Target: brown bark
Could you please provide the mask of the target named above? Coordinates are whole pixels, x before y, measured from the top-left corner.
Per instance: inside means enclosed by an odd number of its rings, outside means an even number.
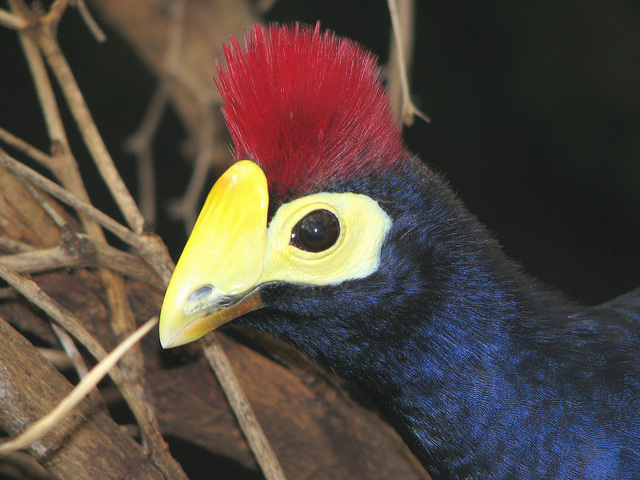
[[[138,443],[107,416],[85,399],[71,415],[63,418],[55,430],[33,444],[29,450],[55,476],[62,479],[77,479],[81,478],[112,479],[132,478],[141,479],[161,479],[166,478]],[[11,435],[17,435],[28,425],[51,411],[71,389],[69,382],[39,354],[33,346],[4,320],[0,319],[0,411],[0,427]]]
[[[373,412],[354,401],[339,379],[334,378],[274,341],[243,332],[231,338],[220,334],[220,340],[289,479],[421,479],[428,478],[394,431]],[[40,201],[10,172],[0,168],[0,264],[24,275],[31,273],[36,284],[63,311],[69,312],[108,351],[118,343],[113,303],[101,272],[108,268],[124,284],[131,310],[138,324],[159,312],[167,269],[159,269],[150,262],[149,248],[164,249],[158,240],[137,231],[126,235],[141,235],[131,251],[118,250],[84,234],[81,218],[43,193]],[[220,467],[229,460],[245,471],[255,471],[257,467],[223,393],[198,344],[169,351],[161,350],[156,334],[142,340],[142,357],[133,357],[131,370],[144,377],[135,384],[162,432],[173,444],[190,445],[180,456],[183,468],[195,478],[222,477]],[[111,0],[90,2],[111,24],[121,32],[160,78],[180,72],[181,80],[171,83],[171,95],[188,130],[197,137],[203,112],[199,100],[216,103],[211,79],[222,41],[255,22],[247,3],[195,0],[187,2],[179,68],[165,69],[171,21],[164,7],[177,2]],[[31,454],[58,478],[136,478],[179,478],[182,474],[169,462],[151,454],[131,437],[138,434],[121,394],[110,380],[99,386],[107,412],[86,399],[50,433],[30,448]],[[0,427],[13,437],[53,408],[72,386],[38,351],[33,345],[61,348],[51,329],[51,318],[12,289],[0,286]],[[204,451],[208,455],[205,475],[192,468]],[[154,422],[145,427],[153,437]],[[47,213],[43,201],[58,214]],[[162,444],[154,453],[161,456]],[[95,360],[84,354],[90,364]]]
[[[343,479],[427,478],[390,427],[374,414],[353,401],[337,379],[329,376],[279,345],[258,337],[251,340],[252,345],[272,354],[265,356],[225,336],[220,336],[224,347],[289,479]],[[156,335],[143,340],[146,382],[151,391],[147,392],[164,434],[233,461],[249,469],[255,469],[255,463],[213,374],[204,360],[199,344],[170,351],[161,351]],[[43,440],[45,448],[37,447],[32,450],[49,470],[62,478],[115,478],[121,474],[136,473],[129,478],[161,478],[148,455],[105,414],[85,401],[77,412]],[[2,427],[13,436],[52,408],[70,388],[69,383],[14,330],[3,322],[0,326],[3,398],[0,413]],[[34,279],[41,289],[81,320],[83,325],[110,350],[117,342],[109,325],[110,314],[100,278],[89,269],[38,274]],[[54,244],[61,239],[59,232],[40,211],[40,205],[28,203],[26,192],[10,173],[0,175],[6,188],[1,193],[2,236],[15,240],[29,238],[31,247]],[[0,305],[0,315],[40,344],[58,345],[48,326],[49,320],[20,297],[6,293]],[[159,312],[162,290],[140,282],[128,280],[127,293],[138,323]],[[88,476],[68,476],[80,462]],[[29,205],[28,209],[10,219],[6,214],[18,212],[16,204]],[[110,399],[114,394],[112,386],[104,394]]]

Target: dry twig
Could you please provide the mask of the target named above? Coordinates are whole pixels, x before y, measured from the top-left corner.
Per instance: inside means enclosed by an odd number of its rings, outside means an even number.
[[[211,335],[206,338],[204,351],[208,362],[212,367],[220,384],[228,395],[234,395],[229,400],[234,409],[234,413],[249,445],[267,480],[286,480],[284,472],[255,415],[246,396],[240,387],[236,389],[235,385],[239,383],[232,366],[215,335]]]
[[[7,239],[2,242],[10,251],[21,252],[0,258],[0,276],[67,330],[99,360],[106,354],[103,348],[82,326],[72,313],[58,304],[32,281],[17,274],[11,267],[22,272],[73,266],[98,266],[112,313],[112,325],[117,336],[131,330],[133,322],[121,279],[112,272],[117,271],[155,284],[167,285],[173,265],[163,244],[156,236],[146,233],[144,220],[117,171],[92,119],[83,97],[56,39],[58,25],[71,0],[56,0],[47,12],[30,10],[22,0],[10,0],[12,13],[0,11],[0,24],[22,30],[19,35],[36,87],[52,146],[52,155],[46,155],[4,130],[0,130],[0,140],[35,160],[53,172],[64,187],[58,185],[16,161],[0,149],[0,163],[20,177],[25,179],[76,209],[88,235],[84,236],[71,232],[65,221],[26,180],[24,185],[58,226],[66,233],[60,246],[44,250],[27,251],[17,242]],[[96,209],[91,204],[70,149],[44,59],[55,77],[89,152],[130,228],[124,227]],[[145,388],[140,369],[142,362],[139,356],[130,363],[129,374],[131,386],[117,367],[109,372],[137,419],[145,443],[169,477],[180,478],[184,475],[168,453],[148,408],[138,397],[144,396]],[[203,134],[199,136],[198,165],[209,165],[212,154],[211,142],[213,129],[208,121],[211,111],[211,98],[203,102]],[[136,251],[158,275],[159,281],[137,258],[108,246],[100,226],[107,228],[134,247]],[[205,89],[193,87],[194,81],[187,72],[176,72],[177,68],[170,68],[172,78],[182,78],[181,82],[192,86],[192,94],[202,100]],[[238,382],[232,379],[225,384],[231,398],[240,398]],[[219,348],[215,354],[220,362],[228,361]],[[175,48],[169,57],[175,67],[177,61]],[[76,4],[82,12],[85,3],[77,0]],[[86,22],[91,25],[92,19],[83,13]],[[90,27],[96,36],[101,36],[96,28]]]
[[[84,0],[72,0],[72,4],[74,4],[78,10],[85,24],[96,40],[101,43],[106,41],[106,36],[100,27],[97,23],[93,18],[91,14],[86,5]]]
[[[131,348],[136,343],[157,324],[158,318],[154,317],[148,321],[115,348],[112,352],[107,355],[91,370],[90,374],[84,377],[67,397],[49,414],[33,424],[18,437],[0,445],[0,455],[25,448],[43,436],[58,424],[61,418],[69,413],[104,377]]]
[[[9,12],[3,9],[0,9],[0,26],[16,30],[21,30],[27,28],[29,22],[19,16]]]
[[[431,121],[429,117],[417,108],[411,98],[408,78],[409,62],[411,50],[410,46],[413,42],[414,22],[414,0],[387,0],[391,18],[393,35],[390,50],[391,56],[390,65],[393,71],[390,91],[400,91],[402,102],[401,109],[395,108],[403,123],[408,126],[412,125],[416,115],[427,122]],[[396,72],[399,77],[399,82],[395,80]]]

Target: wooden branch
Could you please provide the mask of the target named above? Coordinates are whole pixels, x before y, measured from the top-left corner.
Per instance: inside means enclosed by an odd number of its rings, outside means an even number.
[[[113,197],[131,228],[140,235],[144,229],[144,220],[127,188],[119,174],[96,126],[71,70],[55,38],[57,23],[60,19],[55,15],[41,17],[40,28],[35,38],[62,90],[64,96],[80,131],[82,137],[94,161]],[[57,4],[61,10],[64,5],[63,1],[57,0],[52,7],[51,14]]]
[[[16,241],[12,239],[0,236],[0,251],[10,253],[14,253],[27,252],[35,250],[35,248],[22,242]]]
[[[29,24],[25,19],[18,16],[3,9],[0,9],[0,26],[16,30],[21,30],[27,28]]]
[[[160,84],[156,89],[139,128],[125,141],[125,149],[130,153],[136,156],[137,162],[139,201],[142,213],[149,222],[155,223],[157,215],[156,206],[156,180],[152,146],[154,137],[162,116],[163,112],[169,101],[169,90],[167,81],[160,79]]]
[[[248,399],[241,387],[230,362],[218,340],[216,334],[207,336],[204,353],[226,395],[248,443],[267,480],[285,480],[285,475],[279,462],[257,419]]]
[[[74,5],[76,6],[85,24],[94,37],[98,42],[102,43],[106,41],[106,36],[98,24],[94,19],[88,9],[84,0],[72,0]]]
[[[31,250],[26,252],[3,256],[0,256],[0,264],[12,269],[19,273],[39,273],[59,269],[97,267],[105,268],[160,289],[165,287],[153,270],[137,256],[127,253],[100,242],[96,242],[86,235],[68,233],[65,237],[62,245],[46,249]]]
[[[153,317],[144,324],[122,342],[111,352],[100,361],[52,410],[32,424],[17,437],[0,445],[0,455],[29,447],[37,442],[59,425],[70,412],[81,402],[85,399],[90,391],[95,388],[98,384],[123,356],[153,328],[157,325],[158,317]]]
[[[102,412],[86,400],[81,402],[74,415],[65,417],[54,431],[32,445],[29,449],[57,478],[89,478],[99,480],[128,478],[165,480],[169,477],[154,464],[142,447]],[[67,380],[44,359],[34,347],[30,344],[4,320],[0,318],[0,387],[3,393],[0,397],[0,410],[7,413],[0,417],[0,427],[14,436],[53,409],[72,388]]]
[[[409,44],[413,42],[414,19],[414,0],[388,0],[388,4],[392,25],[392,44],[390,49],[391,55],[391,59],[390,63],[391,67],[395,72],[396,62],[400,81],[400,88],[402,101],[401,118],[404,124],[409,126],[413,124],[413,120],[416,115],[427,122],[431,121],[429,117],[416,107],[411,98],[408,76],[409,66],[408,60],[410,51]]]
[[[0,264],[0,277],[14,287],[34,305],[39,307],[76,339],[98,360],[102,360],[108,353],[102,346],[84,327],[77,317],[56,302],[48,295],[39,288],[35,282],[22,277]],[[109,374],[112,379],[118,386],[123,396],[127,402],[140,427],[142,435],[151,451],[158,466],[166,472],[170,478],[186,478],[180,466],[170,455],[167,447],[159,433],[155,420],[151,417],[147,406],[142,402],[121,371],[118,367],[114,367]]]
[[[51,158],[42,163],[53,172],[59,178],[65,178],[62,168],[72,160],[64,157],[71,154],[65,129],[45,64],[38,46],[26,30],[19,34],[19,39],[32,77],[51,144],[51,150],[58,161]],[[11,2],[15,11],[21,11],[27,16],[25,9],[15,0]],[[30,13],[28,18],[33,18]]]
[[[212,88],[202,84],[199,78],[179,64],[182,42],[183,26],[186,0],[179,0],[173,7],[170,28],[167,40],[166,56],[164,60],[165,69],[161,77],[162,85],[156,98],[159,102],[155,109],[157,116],[149,121],[149,128],[153,127],[157,122],[163,101],[162,89],[167,87],[168,79],[176,79],[196,101],[200,118],[197,134],[198,144],[196,159],[196,165],[180,209],[180,217],[184,219],[189,231],[195,221],[196,206],[207,178],[207,173],[211,167],[214,150],[213,145],[215,126],[212,109],[214,97]],[[223,366],[231,367],[221,347],[207,350],[212,367],[219,378],[223,379],[223,387],[245,433],[252,448],[257,447],[255,454],[267,478],[282,479],[284,475],[262,431],[257,424],[240,386],[234,376],[227,378],[225,371],[217,371]],[[142,152],[148,162],[150,148],[148,144]],[[148,140],[152,135],[146,135]],[[242,405],[241,399],[245,399]]]
[[[113,192],[115,201],[120,205],[124,215],[139,233],[142,231],[142,218],[108,154],[68,65],[60,50],[56,38],[58,25],[69,3],[69,0],[56,0],[47,14],[36,14],[39,21],[34,23],[35,34],[32,39],[24,32],[20,32],[20,39],[32,73],[52,143],[54,155],[50,167],[65,187],[85,201],[89,202],[89,197],[84,186],[76,161],[71,152],[53,90],[40,51],[44,52],[63,92],[66,96],[67,102],[96,164],[107,184]],[[134,316],[129,305],[122,279],[107,269],[100,269],[99,273],[104,284],[112,317],[110,324],[118,337],[123,337],[135,329]],[[143,363],[140,349],[135,345],[124,359],[122,367],[126,369],[133,388],[137,389],[141,398],[144,396],[144,379],[142,373]],[[105,238],[101,228],[92,218],[80,215],[85,230],[93,238],[105,242]],[[27,17],[27,11],[23,8],[15,7]],[[49,212],[55,220],[55,212]],[[17,0],[13,0],[13,4],[18,5]]]
[[[0,139],[8,145],[16,149],[25,155],[26,155],[40,163],[40,164],[49,168],[52,162],[52,158],[46,154],[19,138],[0,127]]]
[[[165,71],[159,77],[159,83],[154,94],[141,124],[125,143],[125,148],[137,157],[138,184],[139,190],[139,200],[143,214],[148,221],[155,224],[156,214],[156,181],[154,167],[152,143],[164,111],[169,102],[171,90],[170,86],[172,79],[170,73],[174,66],[178,64],[184,28],[184,14],[186,6],[186,0],[178,0],[171,5],[170,12],[170,25],[166,41],[165,66]]]
[[[53,196],[64,203],[89,216],[124,242],[134,247],[139,247],[141,243],[140,237],[102,212],[32,169],[22,164],[11,157],[0,149],[0,165],[11,171],[16,175],[27,179],[35,185]]]

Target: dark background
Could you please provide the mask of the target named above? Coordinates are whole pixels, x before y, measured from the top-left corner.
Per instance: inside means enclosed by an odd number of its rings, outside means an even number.
[[[525,270],[553,288],[565,291],[570,298],[588,303],[599,302],[640,285],[640,2],[627,0],[540,1],[416,1],[416,43],[411,84],[416,102],[434,121],[429,125],[419,120],[404,132],[409,149],[446,177],[471,210],[496,234],[510,256],[523,263]],[[123,152],[122,142],[137,126],[156,83],[128,46],[109,28],[107,43],[97,44],[79,21],[77,12],[68,12],[60,27],[60,39],[98,125],[117,164],[131,189],[136,190],[133,158]],[[280,0],[267,17],[271,20],[316,23],[366,44],[385,61],[389,42],[389,19],[385,0],[329,1]],[[14,34],[0,28],[0,126],[48,150],[44,127],[26,66]],[[176,117],[168,114],[156,143],[161,208],[168,199],[182,195],[190,170],[178,151],[185,136]],[[156,226],[176,258],[185,240],[182,227],[162,214]],[[96,205],[113,214],[113,207],[99,181],[89,185]],[[80,147],[76,155],[83,165],[88,163]],[[94,178],[92,168],[85,166],[87,178]]]

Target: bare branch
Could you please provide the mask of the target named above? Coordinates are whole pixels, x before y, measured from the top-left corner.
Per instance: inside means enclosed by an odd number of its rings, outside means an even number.
[[[171,71],[178,66],[184,28],[184,17],[186,5],[186,0],[177,0],[171,7],[171,18],[167,41],[163,73],[160,77],[158,85],[142,122],[137,131],[133,133],[126,143],[127,149],[132,153],[136,154],[138,163],[137,168],[138,174],[139,200],[143,214],[148,221],[155,223],[156,213],[156,182],[154,168],[152,143],[163,113],[164,109],[168,103],[170,96]]]
[[[388,0],[388,5],[392,24],[393,36],[396,48],[391,47],[391,52],[397,54],[397,63],[400,77],[402,104],[401,118],[405,125],[412,125],[414,116],[418,116],[427,122],[431,121],[429,117],[417,108],[411,99],[408,77],[408,65],[405,57],[408,50],[405,49],[405,44],[412,42],[413,34],[413,0],[400,0],[402,3],[401,15],[399,12],[397,0]],[[390,62],[392,68],[395,68],[395,62]],[[405,36],[403,38],[403,32],[405,32]]]
[[[61,19],[69,4],[70,4],[70,0],[55,0],[53,4],[51,5],[49,13],[44,16],[43,19],[46,22],[51,23],[56,28]]]
[[[267,480],[285,480],[285,476],[281,466],[263,431],[237,378],[230,362],[215,334],[206,337],[205,355],[223,389],[231,407],[250,447]]]
[[[86,235],[78,234],[66,235],[67,239],[63,245],[45,249],[33,250],[12,255],[0,256],[0,264],[20,273],[40,273],[60,269],[96,267],[106,268],[132,279],[148,284],[159,289],[163,288],[163,284],[152,269],[138,257],[122,251],[100,242],[95,241]]]
[[[139,198],[141,210],[145,218],[153,224],[156,219],[156,184],[152,146],[153,140],[164,110],[168,103],[170,96],[169,86],[167,81],[161,78],[160,83],[155,92],[142,122],[137,131],[132,134],[125,142],[125,150],[137,156],[137,163]]]
[[[29,24],[27,20],[7,11],[3,9],[0,9],[0,26],[15,30],[22,30],[27,28]]]
[[[12,253],[26,252],[35,250],[35,248],[30,245],[8,238],[0,236],[0,250],[5,252]]]
[[[57,24],[69,0],[57,0],[52,6],[50,12],[40,18],[38,34],[34,36],[60,86],[85,143],[92,156],[97,167],[111,192],[123,215],[135,232],[142,233],[144,226],[144,220],[113,162],[100,135],[70,68],[55,38]],[[66,148],[67,145],[63,124],[54,118],[46,117],[52,139],[59,139]],[[40,88],[38,81],[49,82],[46,73],[38,73],[41,69],[37,67],[34,77],[37,83],[39,95],[48,94],[49,87]],[[47,98],[42,102],[46,112],[57,111],[57,106],[48,110],[45,105],[55,105],[55,98],[51,92],[52,99]],[[35,57],[35,53],[28,53],[32,48],[29,40],[23,39],[23,43],[26,47],[25,52],[30,58]],[[56,131],[52,133],[51,128],[58,125]],[[29,64],[38,65],[37,60]]]
[[[40,289],[36,283],[22,276],[0,264],[0,277],[16,289],[34,305],[41,309],[82,344],[97,360],[101,360],[107,356],[107,352],[102,346],[86,329],[75,315],[63,307]],[[147,406],[139,398],[122,372],[117,366],[113,366],[108,374],[118,386],[140,427],[142,436],[159,463],[167,472],[170,478],[185,478],[181,468],[170,455],[167,447],[159,433],[159,429],[156,422],[151,416]]]
[[[98,42],[102,43],[106,41],[106,36],[102,30],[92,16],[85,3],[84,0],[72,0],[72,4],[76,6],[85,24],[94,37]]]
[[[66,353],[79,378],[82,379],[86,377],[89,372],[89,370],[80,352],[70,335],[69,335],[60,327],[52,322],[51,327],[61,346]],[[106,406],[101,398],[97,388],[94,388],[86,394],[92,402],[94,404],[106,411]]]
[[[16,177],[18,180],[24,187],[32,196],[40,206],[43,210],[53,221],[60,229],[66,228],[67,223],[62,217],[42,196],[35,188],[31,186],[28,181],[22,177]]]
[[[208,180],[208,175],[212,165],[212,160],[214,148],[212,140],[215,135],[215,122],[209,110],[203,107],[197,141],[197,151],[195,159],[195,165],[183,197],[176,201],[172,202],[169,212],[174,218],[178,218],[183,220],[186,232],[190,233],[197,217],[198,210],[201,194]]]
[[[74,367],[74,366],[69,357],[65,352],[59,349],[47,348],[39,347],[38,352],[60,371],[68,370]]]
[[[65,130],[55,96],[43,58],[38,47],[28,32],[21,32],[19,39],[29,67],[46,125],[51,143],[53,152],[61,153],[60,150],[69,151],[68,141]],[[49,168],[57,175],[59,174],[58,165],[52,160],[45,165]]]
[[[79,211],[86,214],[94,219],[104,227],[110,231],[123,241],[133,246],[139,246],[141,242],[140,237],[102,212],[32,169],[24,165],[12,158],[0,149],[0,164],[10,170],[18,176],[22,176],[43,190]]]
[[[34,423],[19,436],[4,444],[0,445],[0,455],[25,448],[42,437],[59,423],[60,419],[66,415],[95,387],[127,352],[134,345],[157,324],[158,318],[154,317],[144,324],[97,364],[92,370],[90,375],[85,376],[72,391],[54,410]]]
[[[0,140],[15,149],[28,156],[42,165],[50,168],[53,161],[51,157],[23,140],[17,137],[0,127]]]
[[[111,192],[123,215],[129,224],[136,233],[142,233],[144,229],[144,220],[113,162],[99,133],[81,93],[76,83],[70,68],[57,44],[51,38],[49,42],[41,40],[40,45],[47,57],[48,62],[57,78],[83,138],[104,180]]]

